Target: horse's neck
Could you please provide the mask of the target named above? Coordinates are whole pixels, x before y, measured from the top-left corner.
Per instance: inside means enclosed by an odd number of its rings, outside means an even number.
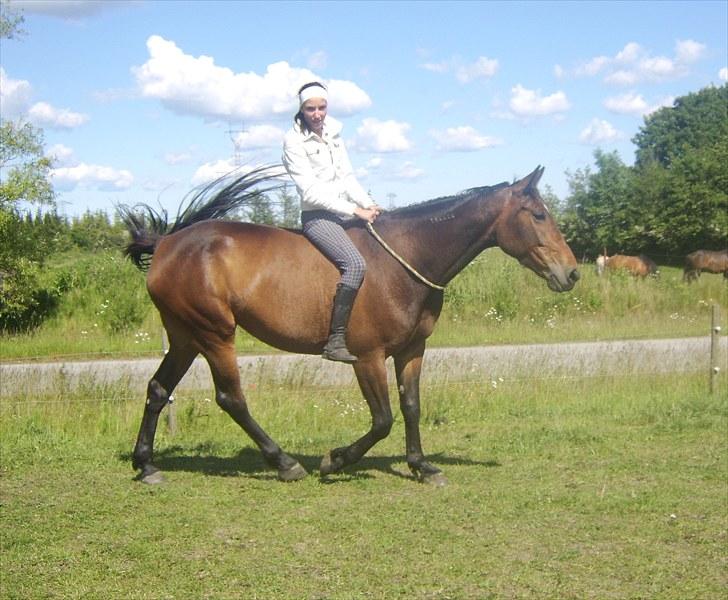
[[[484,249],[495,244],[492,228],[499,213],[498,207],[493,199],[475,198],[458,204],[446,205],[440,209],[410,217],[392,221],[392,229],[407,247],[406,253],[414,268],[419,270],[431,280],[441,284],[446,284],[468,265]]]

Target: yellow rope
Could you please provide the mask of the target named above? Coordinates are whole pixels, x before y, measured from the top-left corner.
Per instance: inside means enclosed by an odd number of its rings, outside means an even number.
[[[431,288],[442,291],[446,287],[433,283],[422,275],[393,250],[381,237],[374,229],[371,223],[366,224],[368,230],[379,243],[399,262],[411,273],[421,281]]]

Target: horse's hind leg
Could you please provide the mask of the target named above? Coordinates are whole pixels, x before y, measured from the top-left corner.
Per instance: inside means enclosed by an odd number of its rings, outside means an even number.
[[[307,472],[299,463],[284,452],[268,435],[253,418],[250,413],[240,385],[239,373],[234,345],[230,342],[216,346],[212,349],[208,348],[204,353],[210,366],[216,390],[216,400],[219,406],[234,419],[259,447],[267,463],[278,470],[278,479],[284,481],[292,481],[300,479],[306,476]]]
[[[139,479],[146,483],[160,483],[162,479],[160,472],[151,462],[153,453],[153,447],[159,416],[165,405],[169,402],[172,392],[192,363],[198,352],[193,347],[176,344],[171,340],[170,348],[157,371],[148,384],[146,402],[143,416],[133,454],[133,468],[141,470]]]

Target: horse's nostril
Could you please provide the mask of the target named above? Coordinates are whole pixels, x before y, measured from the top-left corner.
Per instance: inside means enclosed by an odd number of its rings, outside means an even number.
[[[569,278],[572,282],[576,282],[580,279],[580,275],[578,271],[579,270],[574,269],[570,272],[569,277]]]

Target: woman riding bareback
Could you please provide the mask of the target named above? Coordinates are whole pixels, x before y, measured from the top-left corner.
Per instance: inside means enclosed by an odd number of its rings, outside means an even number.
[[[345,338],[349,319],[356,296],[363,281],[366,269],[366,262],[342,227],[343,219],[355,216],[372,224],[382,210],[371,199],[356,179],[341,136],[342,124],[331,117],[327,117],[328,93],[324,85],[317,81],[303,85],[298,93],[299,110],[294,119],[294,126],[285,134],[283,150],[283,163],[294,182],[300,197],[303,234],[336,266],[341,275],[335,293],[328,340],[321,356],[329,360],[353,363],[358,359],[348,351]]]

